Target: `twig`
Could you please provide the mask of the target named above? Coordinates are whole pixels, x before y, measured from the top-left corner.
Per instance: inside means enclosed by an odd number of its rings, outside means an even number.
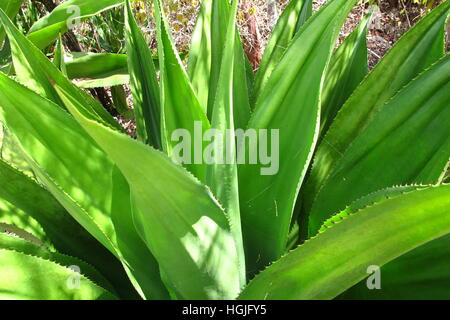
[[[379,59],[383,58],[380,56],[372,50],[369,48],[368,47],[368,51],[372,54],[378,59]]]
[[[399,3],[400,1],[402,5],[405,13],[405,17],[406,16],[409,27],[410,29],[412,25],[411,24],[408,14],[407,9],[403,1],[404,0],[399,0]]]

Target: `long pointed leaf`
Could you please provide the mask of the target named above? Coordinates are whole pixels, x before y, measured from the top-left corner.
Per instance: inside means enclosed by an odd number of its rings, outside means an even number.
[[[267,164],[246,164],[239,167],[240,202],[242,217],[244,241],[246,247],[247,263],[252,273],[279,258],[285,250],[294,204],[301,184],[306,172],[318,136],[320,88],[329,58],[340,27],[353,5],[353,1],[333,0],[326,5],[303,26],[289,47],[258,98],[255,111],[249,123],[249,129],[268,130],[267,136],[275,140],[267,144],[271,149],[272,162],[269,169]],[[277,131],[271,130],[279,130],[279,140],[276,136]]]
[[[354,90],[368,73],[367,36],[367,29],[371,19],[371,12],[360,22],[358,27],[348,36],[332,56],[327,72],[322,93],[321,114],[321,132],[326,132],[331,123],[339,110]]]
[[[368,193],[397,184],[424,183],[435,183],[440,182],[444,175],[450,154],[450,110],[448,102],[450,101],[450,55],[443,59],[413,81],[383,107],[368,126],[358,136],[337,162],[336,166],[315,199],[309,217],[309,231],[310,235],[315,233],[320,225],[327,216],[343,209],[346,204]]]
[[[221,69],[225,46],[229,31],[228,26],[229,19],[231,12],[230,4],[226,1],[212,1],[211,20],[211,68],[207,111],[208,118],[211,119],[214,112],[215,101],[219,83],[219,76]],[[236,44],[233,48],[234,52],[234,60],[233,87],[234,121],[236,128],[245,128],[248,122],[250,116],[249,87],[248,78],[246,72],[246,58],[238,31],[236,29],[235,36],[235,40]]]
[[[133,16],[130,1],[127,0],[125,14],[126,36],[128,60],[128,67],[130,74],[130,81],[133,98],[135,116],[137,133],[138,138],[145,143],[151,145],[157,149],[162,149],[161,138],[161,111],[159,87],[157,80],[156,72],[154,67],[150,50]]]
[[[113,159],[128,181],[133,199],[133,215],[136,227],[142,237],[160,264],[163,273],[169,279],[171,287],[180,299],[230,299],[236,296],[240,287],[238,254],[235,242],[225,215],[208,189],[181,167],[173,163],[166,155],[130,138],[123,134],[113,131],[78,111],[77,102],[61,91],[61,95],[65,97],[67,106],[80,123]],[[129,153],[140,159],[140,165],[136,166]],[[169,251],[166,244],[171,243]]]
[[[235,109],[234,98],[235,94],[233,82],[235,71],[235,46],[240,44],[236,42],[236,27],[237,1],[235,0],[232,5],[231,11],[229,17],[228,28],[218,82],[212,117],[212,127],[220,136],[215,136],[213,142],[216,147],[215,151],[224,161],[215,162],[207,166],[206,182],[223,206],[228,215],[239,254],[241,273],[241,285],[245,285],[245,259],[244,255],[239,204],[239,198],[238,181],[236,159],[236,147],[234,131],[235,130],[234,115]]]
[[[356,137],[371,121],[389,99],[421,72],[444,55],[444,26],[450,7],[450,1],[445,1],[409,30],[391,49],[357,88],[343,106],[319,145],[314,158],[312,170],[302,195],[304,212],[309,212],[314,198],[335,166],[337,161]]]
[[[100,1],[84,0],[68,0],[59,5],[49,14],[35,22],[29,32],[28,39],[41,49],[43,49],[58,37],[58,35],[66,32],[71,26],[76,24],[76,22],[88,17],[94,16],[101,12],[123,4],[123,0],[104,0]]]
[[[188,131],[192,137],[197,137],[197,126],[204,132],[210,128],[210,124],[205,113],[196,96],[190,83],[174,45],[166,19],[161,10],[162,6],[159,0],[154,0],[155,16],[157,29],[158,51],[160,66],[160,78],[161,94],[163,142],[163,149],[170,157],[174,157],[173,150],[179,141],[172,141],[172,135],[176,130],[183,129]],[[189,161],[192,163],[185,163],[186,168],[202,181],[205,179],[205,165],[196,161]],[[196,150],[194,142],[191,151],[191,155],[195,155]]]
[[[312,0],[291,0],[279,18],[268,42],[265,50],[258,70],[256,75],[253,94],[255,100],[267,82],[271,74],[281,59],[294,36],[298,32],[301,27],[312,14]]]
[[[188,72],[193,88],[197,94],[200,105],[203,106],[205,114],[207,109],[209,88],[211,72],[211,38],[212,0],[202,0],[200,10],[192,36],[188,60]]]
[[[396,300],[401,299],[416,300],[431,299],[435,300],[440,299],[448,299],[450,296],[449,286],[450,288],[450,261],[449,257],[450,253],[450,236],[449,234],[429,242],[413,250],[390,262],[380,268],[381,290],[368,290],[366,281],[362,281],[339,296],[338,299],[367,299]]]
[[[79,258],[91,264],[101,271],[110,282],[117,287],[123,287],[124,291],[130,289],[122,279],[125,275],[122,267],[114,257],[79,225],[51,195],[34,181],[4,162],[0,161],[0,206],[0,223],[5,223],[20,228],[45,242],[48,247],[55,248],[58,252]],[[109,268],[104,268],[105,264]]]
[[[39,179],[72,216],[91,234],[122,262],[135,286],[142,296],[154,298],[166,298],[167,294],[159,278],[159,268],[153,257],[132,226],[130,195],[126,182],[109,158],[76,122],[73,118],[62,109],[0,73],[0,111],[3,119],[12,133],[16,136],[27,155],[30,163]],[[127,239],[119,238],[126,233]],[[64,128],[64,135],[61,135],[61,128]],[[124,220],[117,224],[117,219]],[[86,164],[80,167],[80,163]]]
[[[50,60],[24,36],[21,33],[12,23],[4,13],[0,9],[0,20],[4,26],[11,43],[13,61],[18,80],[25,85],[51,100],[57,104],[63,105],[53,88],[53,82],[63,87],[73,95],[78,97],[79,101],[84,101],[87,103],[82,107],[86,108],[98,118],[121,131],[121,127],[103,107],[100,103],[91,96],[75,86],[52,64]]]
[[[0,278],[0,299],[5,300],[9,299],[14,300],[89,300],[106,299],[110,300],[115,298],[111,293],[94,283],[83,274],[77,272],[68,266],[77,267],[84,270],[89,267],[78,260],[56,254],[39,252],[39,248],[32,248],[33,245],[24,243],[24,240],[14,239],[9,239],[11,236],[0,235],[0,271],[2,275]],[[69,261],[74,264],[67,265]],[[4,240],[8,240],[7,244]]]
[[[44,247],[12,235],[4,234],[0,234],[0,250],[12,250],[29,255],[35,256],[55,262],[66,267],[77,266],[82,274],[88,277],[92,281],[111,292],[114,290],[105,278],[95,269],[92,266],[78,258],[62,254],[58,252],[50,251]]]
[[[17,15],[24,0],[3,0],[0,4],[0,9],[2,9],[11,20],[14,20],[15,16]],[[5,39],[6,34],[4,29],[1,25],[0,28],[0,46],[2,46],[2,44]]]
[[[357,283],[367,276],[368,267],[374,265],[380,267],[413,249],[428,242],[450,233],[450,216],[448,210],[450,203],[450,185],[443,185],[407,193],[381,202],[360,210],[324,232],[295,249],[254,278],[240,296],[241,299],[332,299]]]

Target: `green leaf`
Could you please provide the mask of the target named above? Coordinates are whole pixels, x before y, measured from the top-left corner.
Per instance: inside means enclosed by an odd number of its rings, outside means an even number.
[[[128,59],[126,54],[101,53],[77,52],[73,52],[66,55],[65,60],[69,80],[70,79],[77,79],[74,81],[78,87],[86,88],[109,87],[130,84],[130,78],[128,70]],[[159,68],[158,56],[153,56],[152,60],[156,70],[160,69]],[[182,54],[179,58],[184,59],[187,54]]]
[[[81,20],[96,15],[101,12],[123,4],[123,0],[103,0],[99,1],[85,0],[68,0],[59,5],[49,14],[34,23],[29,32],[28,39],[34,43],[38,48],[43,49],[56,39],[59,34],[63,34],[69,30],[69,26],[74,25],[78,22],[77,19]]]
[[[0,185],[0,223],[8,224],[25,231],[43,241],[48,248],[54,248],[61,253],[77,257],[93,265],[105,275],[114,286],[128,290],[129,286],[123,280],[125,274],[121,265],[110,253],[82,228],[50,194],[30,178],[3,161],[0,161],[0,181],[9,183]],[[105,264],[109,268],[104,268]]]
[[[63,74],[67,76],[67,71],[65,63],[64,55],[65,53],[62,37],[60,36],[57,42],[57,44],[54,52],[53,63]]]
[[[0,234],[7,234],[25,240],[38,246],[44,247],[50,250],[54,250],[55,249],[51,247],[51,244],[47,242],[45,243],[31,233],[25,230],[14,225],[11,225],[6,223],[0,222]],[[6,209],[10,209],[13,211],[17,211],[15,212],[16,214],[18,210],[12,206]],[[29,225],[30,225],[35,222],[33,219]],[[3,208],[4,202],[4,201],[3,200],[1,204]]]
[[[120,126],[104,108],[101,104],[90,95],[84,92],[69,81],[51,62],[47,57],[28,40],[21,33],[12,23],[4,13],[0,9],[0,20],[3,24],[8,35],[11,44],[14,67],[19,81],[43,96],[62,106],[63,105],[53,87],[53,82],[63,87],[71,94],[75,96],[81,101],[87,101],[83,107],[88,109],[93,115],[117,129],[122,130]]]
[[[161,100],[162,112],[163,150],[171,157],[177,157],[174,153],[174,149],[180,142],[172,140],[173,131],[182,129],[187,130],[193,138],[199,134],[194,132],[200,127],[203,133],[210,128],[210,125],[203,108],[200,104],[192,87],[173,43],[168,24],[160,9],[162,6],[159,0],[154,0],[154,7],[157,31],[158,49],[160,72]],[[186,168],[202,181],[205,179],[205,166],[203,163],[197,164],[193,160],[190,164],[185,164]],[[196,150],[203,150],[200,148],[196,148],[196,144],[192,143],[191,155],[195,154]]]
[[[226,1],[212,1],[210,37],[211,37],[211,61],[210,82],[208,88],[209,93],[208,98],[208,104],[207,109],[208,119],[212,119],[214,111],[215,101],[219,85],[219,76],[221,71],[222,61],[225,51],[226,40],[228,37],[229,28],[228,28],[231,12],[230,4]],[[249,80],[247,74],[247,61],[237,29],[235,32],[235,44],[232,48],[234,54],[233,93],[233,117],[236,128],[245,128],[250,117],[249,86]]]
[[[113,105],[116,110],[119,114],[125,118],[133,118],[134,114],[133,110],[129,109],[128,103],[127,100],[127,95],[126,93],[123,85],[117,85],[119,86],[115,86],[111,87],[111,96],[113,101]]]
[[[309,235],[315,234],[323,221],[328,216],[343,209],[350,202],[368,193],[397,184],[422,183],[436,183],[442,181],[450,155],[450,109],[447,104],[450,99],[450,55],[448,55],[414,80],[380,110],[371,122],[354,140],[337,162],[315,199],[309,217]]]
[[[12,20],[14,20],[15,16],[17,15],[24,0],[3,0],[0,4],[0,9],[4,11],[8,17]],[[0,47],[1,47],[6,35],[4,28],[0,25]]]
[[[125,85],[130,83],[130,76],[127,74],[122,74],[117,74],[111,75],[109,76],[101,77],[97,79],[83,79],[72,81],[80,88],[89,89],[96,88],[100,88],[116,86]]]
[[[357,283],[367,276],[368,266],[382,266],[421,245],[450,233],[450,217],[448,210],[450,203],[450,184],[410,192],[381,202],[360,210],[324,232],[295,249],[254,278],[240,296],[241,299],[332,299]]]
[[[0,160],[0,181],[8,181],[8,185],[0,185],[0,200],[2,209],[0,215],[0,222],[16,226],[32,234],[44,242],[47,246],[51,247],[55,246],[60,252],[82,257],[83,253],[79,246],[86,240],[82,238],[85,235],[79,232],[84,230],[72,219],[52,196],[32,179],[2,160]],[[63,225],[65,232],[60,232]]]
[[[188,58],[187,70],[191,81],[192,86],[196,93],[200,104],[206,113],[208,102],[208,98],[211,70],[211,50],[212,6],[213,0],[205,0],[201,2],[201,6],[192,35]]]
[[[208,189],[181,167],[173,163],[166,155],[109,128],[79,112],[79,108],[75,106],[78,102],[61,91],[61,95],[65,97],[67,106],[86,131],[105,149],[123,173],[129,183],[133,201],[133,218],[138,231],[160,264],[162,272],[169,279],[171,287],[179,299],[228,299],[235,298],[240,289],[239,268],[237,249],[226,216]],[[140,159],[140,165],[136,167],[134,159]],[[166,243],[170,243],[169,250]]]
[[[123,54],[105,53],[72,52],[65,57],[65,62],[67,70],[67,75],[69,79],[100,79],[115,75],[128,75],[127,55]]]
[[[397,186],[379,190],[364,196],[354,201],[349,205],[345,209],[337,214],[333,215],[324,222],[318,232],[320,233],[325,231],[329,228],[340,222],[351,215],[356,213],[362,208],[366,207],[393,197],[398,196],[407,192],[413,191],[429,187],[428,186],[418,185],[405,185],[403,186]]]
[[[0,234],[0,250],[12,250],[29,255],[35,256],[58,263],[66,267],[77,266],[82,274],[98,285],[106,289],[111,292],[114,290],[105,278],[95,269],[87,263],[77,258],[59,253],[60,252],[49,251],[48,248],[41,246],[23,239],[17,238],[16,236],[4,234]]]
[[[36,181],[36,178],[31,167],[27,162],[23,152],[14,137],[7,128],[3,126],[3,140],[1,144],[1,159],[27,176]]]
[[[71,215],[79,223],[122,262],[132,282],[141,295],[148,298],[166,298],[167,294],[160,280],[158,265],[138,235],[132,223],[129,189],[126,182],[109,158],[76,122],[73,118],[62,109],[8,78],[0,73],[0,114],[10,130],[17,138],[28,157],[28,161],[33,168],[38,178]],[[60,128],[64,128],[63,135]]]
[[[254,101],[258,97],[270,76],[280,61],[294,36],[300,29],[311,15],[312,13],[312,0],[291,0],[283,11],[276,24],[273,30],[265,50],[258,70],[256,75],[253,94],[254,94]]]
[[[448,234],[439,238],[429,242],[415,249],[388,263],[380,268],[381,284],[381,290],[368,290],[366,281],[362,281],[348,290],[338,297],[338,299],[357,299],[361,300],[366,299],[380,299],[384,300],[388,299],[395,300],[402,299],[415,300],[431,299],[435,300],[440,299],[448,299],[449,295],[450,279],[449,251],[450,241],[450,236]]]
[[[0,278],[0,299],[5,300],[91,300],[117,299],[110,292],[96,284],[85,276],[85,271],[91,277],[102,278],[96,271],[86,264],[77,259],[55,253],[48,252],[44,249],[20,239],[15,239],[10,236],[0,234],[0,271],[2,275]],[[79,267],[80,273],[68,267],[75,267]]]
[[[229,4],[225,1],[216,1],[206,0],[202,2],[200,11],[192,37],[188,63],[188,71],[192,85],[205,111],[208,109],[209,118],[212,118],[215,97],[217,88],[218,76],[220,71],[228,23],[230,12]],[[253,78],[253,73],[252,68],[243,50],[241,40],[237,31],[235,37],[236,44],[234,48],[235,54],[235,67],[233,89],[235,93],[233,98],[235,107],[234,117],[234,121],[237,128],[244,128],[247,124],[250,114],[249,96],[251,95],[251,90]]]
[[[331,124],[340,108],[363,79],[368,72],[367,35],[367,29],[370,22],[372,13],[368,13],[362,20],[359,25],[344,41],[332,56],[328,67],[321,98],[322,99],[321,108],[321,132],[325,132]]]
[[[238,176],[237,176],[235,132],[234,113],[235,108],[234,99],[235,94],[233,81],[235,72],[235,47],[241,43],[236,43],[236,27],[237,1],[235,0],[232,5],[231,11],[229,17],[228,28],[218,82],[216,94],[214,101],[212,120],[212,127],[217,135],[215,135],[212,142],[215,146],[214,155],[222,158],[222,161],[217,161],[207,166],[206,177],[206,182],[213,193],[224,207],[230,221],[231,229],[237,245],[241,270],[241,285],[243,286],[246,282],[245,265],[239,204]]]
[[[402,37],[391,49],[356,89],[343,106],[319,145],[314,158],[313,166],[302,196],[304,213],[309,213],[314,198],[336,165],[337,161],[357,136],[372,120],[387,101],[421,72],[444,55],[444,26],[450,7],[450,2],[446,1],[436,8],[407,32]]]
[[[298,191],[307,170],[318,135],[320,89],[325,69],[332,52],[339,29],[347,14],[352,9],[353,1],[332,0],[310,19],[306,23],[295,37],[265,86],[257,101],[255,111],[249,123],[249,129],[268,129],[267,140],[272,141],[267,144],[272,157],[271,168],[261,162],[257,164],[248,163],[239,167],[240,202],[244,241],[246,247],[247,265],[252,273],[280,257],[285,250],[291,218]],[[276,135],[277,131],[271,130],[279,130],[279,140]]]
[[[130,72],[130,80],[133,97],[137,136],[139,140],[158,149],[162,149],[161,134],[161,112],[160,95],[156,72],[152,60],[152,56],[149,48],[134,18],[129,0],[126,3],[125,17],[127,50],[128,58],[128,64]]]

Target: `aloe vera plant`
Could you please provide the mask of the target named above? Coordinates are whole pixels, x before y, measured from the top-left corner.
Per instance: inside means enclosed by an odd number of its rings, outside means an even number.
[[[444,183],[450,156],[450,58],[445,52],[445,26],[450,8],[450,1],[446,0],[408,31],[369,74],[365,38],[370,16],[334,51],[341,26],[356,1],[332,0],[313,15],[311,0],[292,0],[281,15],[255,76],[243,50],[236,23],[238,1],[203,0],[190,48],[186,70],[176,50],[160,0],[153,0],[158,48],[157,66],[134,17],[130,1],[94,2],[70,0],[38,24],[27,38],[18,31],[3,10],[0,19],[10,43],[15,76],[0,74],[0,118],[4,128],[0,169],[0,298],[37,299],[281,299],[450,298],[449,244],[450,222],[450,185]],[[68,79],[67,72],[77,72],[77,61],[65,66],[61,46],[54,64],[38,49],[56,38],[62,27],[65,4],[80,5],[87,16],[114,5],[124,4],[127,56],[97,56],[97,59],[118,60],[130,79],[138,139],[130,138],[100,104]],[[273,153],[263,155],[260,149],[244,148],[238,135],[276,131],[268,145]],[[369,290],[364,280],[373,266],[381,268],[382,290]],[[213,149],[215,158],[231,161],[198,161],[212,146],[227,146]],[[216,132],[210,140],[195,139],[199,133]],[[248,162],[257,152],[264,161]]]

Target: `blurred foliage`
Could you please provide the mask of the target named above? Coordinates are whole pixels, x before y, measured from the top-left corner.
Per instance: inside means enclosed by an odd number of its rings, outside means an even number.
[[[16,19],[16,25],[24,34],[28,32],[31,27],[45,12],[45,10],[41,4],[35,1],[27,0],[23,4]]]
[[[125,53],[124,16],[124,12],[123,7],[117,7],[102,13],[83,23],[79,31],[78,40],[83,46],[93,52]]]

